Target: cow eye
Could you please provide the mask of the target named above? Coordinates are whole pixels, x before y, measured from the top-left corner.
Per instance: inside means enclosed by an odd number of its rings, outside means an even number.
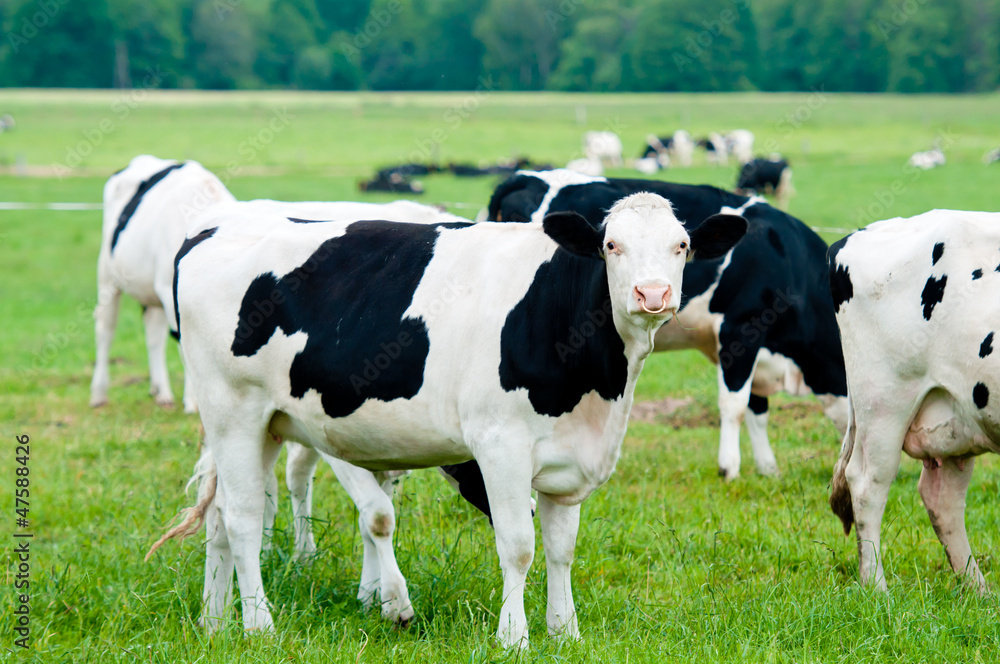
[[[606,250],[609,252],[614,252],[616,248],[616,244],[612,241],[608,241],[606,245]]]
[[[687,242],[681,242],[679,246],[680,249],[685,250],[689,247],[688,246]]]

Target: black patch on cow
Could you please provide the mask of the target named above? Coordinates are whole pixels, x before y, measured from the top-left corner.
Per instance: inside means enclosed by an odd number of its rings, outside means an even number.
[[[623,396],[626,385],[628,368],[624,344],[614,325],[605,262],[575,256],[560,247],[551,260],[539,267],[524,297],[508,314],[501,335],[500,383],[507,392],[527,388],[530,402],[537,413],[556,417],[572,411],[587,392],[596,391],[602,399],[613,400]]]
[[[297,218],[289,217],[287,219],[291,222],[300,224],[323,223],[327,222],[332,220],[309,220]]]
[[[993,350],[992,343],[994,335],[994,332],[991,331],[985,338],[981,344],[979,352],[979,357],[984,358],[991,354]]]
[[[176,330],[171,330],[172,335],[180,342],[180,312],[178,306],[178,287],[179,269],[180,261],[197,245],[213,236],[219,227],[214,227],[203,231],[193,237],[185,239],[174,258],[174,267],[172,287],[173,297],[174,313],[176,320],[177,326]]]
[[[759,396],[751,393],[748,406],[752,413],[759,415],[766,414],[768,411],[768,401],[767,397]]]
[[[987,406],[989,399],[989,389],[981,382],[977,382],[973,389],[973,400],[975,404],[980,410]]]
[[[976,280],[980,279],[983,275],[983,271],[981,269],[977,269],[972,272],[972,280]]]
[[[785,257],[785,250],[778,233],[774,228],[769,228],[767,236],[769,242],[777,254],[781,257]]]
[[[999,272],[1000,272],[1000,265],[998,265],[995,269],[994,271]]]
[[[303,265],[280,278],[269,272],[253,279],[243,298],[231,350],[237,356],[254,356],[280,328],[286,336],[301,331],[308,335],[304,349],[294,357],[290,369],[291,397],[302,398],[310,389],[319,392],[325,413],[332,418],[349,416],[368,399],[389,400],[414,397],[422,385],[429,340],[426,326],[422,318],[403,317],[433,255],[439,228],[465,228],[472,224],[453,223],[432,225],[363,221],[350,224],[343,235],[324,241]]]
[[[921,302],[923,306],[923,317],[927,320],[931,319],[932,312],[935,306],[942,301],[947,281],[947,275],[943,275],[940,279],[935,279],[933,276],[929,277],[921,294]]]
[[[173,164],[154,174],[146,180],[141,182],[136,191],[123,209],[120,215],[111,240],[111,250],[113,251],[120,235],[135,212],[145,194],[171,172],[184,166],[184,164],[179,163]]]
[[[937,263],[943,255],[945,246],[943,242],[939,242],[934,245],[932,252],[932,265],[936,265]]]
[[[839,313],[841,306],[853,297],[853,284],[851,280],[848,267],[838,263],[837,256],[851,236],[849,235],[830,246],[827,253],[827,258],[829,269],[830,288],[835,312]]]
[[[457,482],[460,495],[467,501],[488,517],[491,525],[493,524],[486,488],[478,463],[473,460],[458,464],[441,466],[441,469]]]

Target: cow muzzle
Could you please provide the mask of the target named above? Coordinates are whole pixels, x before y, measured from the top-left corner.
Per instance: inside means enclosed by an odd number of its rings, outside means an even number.
[[[634,287],[633,295],[642,312],[655,315],[666,313],[670,309],[671,289],[670,285],[654,285],[652,286]]]

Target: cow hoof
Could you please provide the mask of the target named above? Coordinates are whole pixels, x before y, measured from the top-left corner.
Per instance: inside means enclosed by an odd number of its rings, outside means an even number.
[[[731,482],[739,477],[739,470],[731,471],[721,467],[718,470],[719,476],[723,478],[727,482]]]
[[[765,477],[776,478],[780,476],[780,472],[776,464],[765,464],[757,467],[757,473]]]
[[[165,409],[173,409],[175,406],[175,402],[171,399],[164,399],[156,398],[155,403],[159,406]]]
[[[108,400],[105,396],[104,398],[92,399],[88,405],[92,408],[99,408],[108,405]]]

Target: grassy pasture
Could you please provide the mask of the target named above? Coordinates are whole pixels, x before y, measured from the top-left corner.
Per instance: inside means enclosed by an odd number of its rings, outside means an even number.
[[[197,628],[204,551],[196,540],[167,545],[148,565],[141,558],[166,521],[189,501],[181,491],[197,455],[198,423],[194,417],[156,407],[149,398],[139,307],[125,301],[113,353],[111,405],[95,412],[86,407],[93,351],[92,313],[100,212],[0,211],[0,427],[10,453],[0,457],[1,490],[11,508],[3,515],[4,587],[0,594],[0,652],[4,658],[50,662],[485,662],[489,661],[602,662],[717,661],[782,662],[995,662],[1000,642],[997,600],[965,594],[952,574],[916,493],[920,464],[905,458],[890,497],[883,530],[889,593],[881,596],[858,586],[855,545],[826,506],[827,484],[840,441],[812,399],[772,399],[771,436],[783,476],[773,481],[755,476],[746,445],[742,479],[725,485],[716,477],[717,420],[713,367],[694,352],[652,356],[639,384],[638,402],[691,396],[691,404],[654,422],[633,422],[615,476],[584,505],[573,580],[583,641],[560,645],[545,638],[545,571],[540,538],[526,596],[533,648],[521,655],[499,651],[493,640],[501,583],[491,528],[430,471],[415,472],[397,495],[397,554],[417,612],[416,623],[401,631],[362,611],[354,598],[362,553],[355,511],[326,468],[318,471],[314,523],[321,555],[309,568],[292,564],[288,501],[278,516],[277,552],[265,558],[264,574],[279,630],[274,636],[243,637],[238,619],[209,641]],[[521,153],[560,164],[576,154],[583,129],[613,128],[636,153],[646,133],[684,126],[696,134],[743,126],[756,132],[759,149],[776,149],[792,159],[798,193],[789,211],[814,226],[843,228],[940,207],[994,211],[1000,167],[983,167],[980,156],[1000,143],[996,122],[997,97],[904,97],[848,95],[537,95],[484,92],[476,94],[147,93],[2,91],[0,109],[18,119],[17,130],[0,136],[0,201],[99,202],[104,179],[138,153],[199,160],[223,175],[238,198],[360,199],[354,183],[378,166],[412,159],[475,162]],[[14,435],[31,435],[32,647],[25,653],[14,647]],[[990,581],[998,543],[1000,464],[982,458],[970,488],[967,519],[974,551]],[[433,176],[424,179],[426,202],[464,203],[451,210],[471,217],[485,204],[494,182]],[[949,162],[944,168],[916,175],[903,168],[907,157],[941,135]],[[709,168],[699,160],[694,168],[667,173],[672,180],[732,186],[735,170]],[[169,359],[177,396],[181,391],[179,361],[173,348]],[[28,178],[12,174],[25,162]]]

